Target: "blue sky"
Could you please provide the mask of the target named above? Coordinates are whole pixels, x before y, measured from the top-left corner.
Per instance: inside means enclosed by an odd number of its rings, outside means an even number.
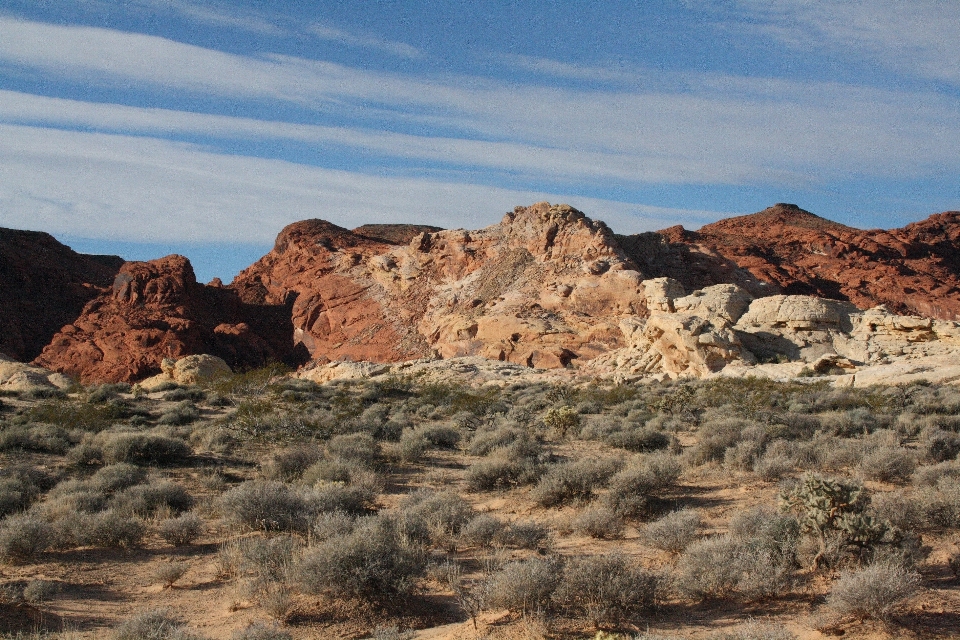
[[[545,200],[572,204],[624,234],[682,224],[688,228],[786,201],[855,227],[894,227],[960,205],[960,2],[758,0],[595,2],[195,2],[188,0],[0,0],[0,226],[47,230],[80,251],[114,252],[136,260],[179,251],[192,259],[203,282],[216,275],[226,279],[264,253],[283,224],[317,216],[347,227],[376,222],[407,222],[473,228],[495,223],[512,206]]]

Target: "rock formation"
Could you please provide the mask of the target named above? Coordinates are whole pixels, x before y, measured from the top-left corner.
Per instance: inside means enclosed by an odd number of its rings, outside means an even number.
[[[236,370],[279,360],[295,366],[312,359],[316,376],[352,375],[364,368],[359,362],[390,363],[421,359],[478,357],[532,368],[575,369],[604,375],[702,377],[753,367],[813,367],[814,373],[873,366],[892,358],[938,357],[957,338],[954,320],[960,318],[960,212],[939,214],[902,229],[863,231],[830,222],[791,205],[777,205],[759,213],[720,221],[694,232],[675,227],[660,232],[617,237],[603,224],[568,206],[540,203],[508,212],[499,223],[473,232],[416,225],[366,225],[351,231],[318,219],[296,222],[281,231],[271,252],[242,272],[230,286],[197,284],[187,259],[177,256],[120,265],[118,259],[77,255],[45,234],[0,232],[0,301],[12,312],[0,314],[0,346],[20,360],[39,353],[36,364],[89,381],[136,380],[159,373],[164,359],[211,353]]]
[[[35,365],[19,362],[0,354],[0,391],[11,392],[28,392],[46,389],[67,389],[74,385],[73,380],[59,373],[53,372]]]
[[[232,371],[225,361],[218,357],[207,354],[197,354],[184,357],[177,360],[166,358],[160,363],[161,373],[146,379],[139,383],[144,390],[150,391],[168,383],[173,383],[184,386],[197,384],[214,380],[219,377],[230,375]]]
[[[38,356],[59,329],[77,318],[85,305],[109,287],[124,261],[119,257],[78,254],[46,233],[0,228],[0,351],[15,360],[28,361]]]
[[[112,288],[88,303],[76,319],[59,331],[35,361],[41,366],[73,376],[83,382],[100,381],[134,381],[160,372],[163,359],[205,353],[221,357],[232,367],[258,366],[273,360],[281,360],[295,366],[304,360],[294,349],[288,306],[245,304],[231,289],[197,284],[190,262],[182,256],[174,255],[148,262],[127,262],[115,277]]]
[[[578,359],[585,360],[625,344],[618,325],[621,316],[646,313],[640,274],[603,223],[593,221],[569,206],[541,203],[509,212],[499,224],[477,231],[453,230],[420,232],[403,244],[388,242],[374,224],[366,226],[362,235],[319,220],[298,222],[283,229],[272,252],[237,277],[232,285],[246,302],[278,304],[292,299],[294,336],[316,359],[390,362],[435,355],[446,358],[475,355],[537,367],[563,367]]]
[[[652,277],[661,276],[673,277],[689,290],[722,283],[736,283],[756,297],[775,294],[799,294],[848,301],[863,309],[885,304],[894,313],[952,320],[960,319],[960,212],[941,213],[897,230],[859,230],[820,218],[793,205],[779,204],[755,214],[725,219],[692,232],[676,226],[660,232],[617,237],[621,244],[643,272]]]

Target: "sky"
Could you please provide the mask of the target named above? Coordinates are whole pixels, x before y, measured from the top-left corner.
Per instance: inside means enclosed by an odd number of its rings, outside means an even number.
[[[960,206],[960,2],[919,0],[659,0],[567,2],[396,0],[285,2],[261,0],[0,0],[0,226],[47,231],[77,250],[145,260],[176,252],[190,257],[200,280],[231,277],[270,249],[281,227],[299,219],[322,218],[351,229],[362,224],[403,222],[472,229],[494,224],[512,207],[544,200],[567,203],[627,234],[681,224],[692,230],[720,218],[756,212],[777,202],[789,202],[836,221],[860,228],[897,227]]]

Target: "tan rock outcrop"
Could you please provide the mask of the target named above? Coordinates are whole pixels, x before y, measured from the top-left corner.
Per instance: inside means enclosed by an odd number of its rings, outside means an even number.
[[[184,386],[193,385],[213,380],[219,377],[230,375],[232,371],[225,361],[218,357],[207,354],[196,354],[177,359],[165,358],[161,363],[161,373],[146,379],[139,383],[142,388],[149,391],[163,384],[172,382]]]
[[[0,353],[0,390],[14,392],[28,392],[40,389],[68,389],[74,384],[73,380],[62,374],[31,364],[18,362]]]

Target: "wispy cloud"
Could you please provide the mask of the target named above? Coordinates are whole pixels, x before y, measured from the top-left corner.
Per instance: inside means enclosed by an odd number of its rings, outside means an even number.
[[[742,20],[742,15],[729,18],[742,28],[747,25],[800,50],[827,49],[872,60],[894,70],[952,84],[960,84],[960,49],[957,45],[957,36],[960,32],[960,3],[941,0],[915,0],[908,2],[897,0],[739,0],[738,4],[752,13],[755,20],[748,23]]]
[[[378,50],[397,56],[412,59],[418,59],[424,56],[423,52],[414,46],[401,42],[392,41],[369,35],[350,32],[322,24],[316,24],[307,28],[307,32],[321,39],[337,42],[348,46]]]
[[[721,216],[707,212],[648,207],[606,200],[565,196],[561,194],[496,188],[459,182],[409,178],[391,178],[308,166],[276,160],[217,154],[197,146],[155,139],[0,124],[0,226],[37,229],[80,237],[96,237],[139,242],[202,241],[214,238],[221,242],[269,243],[282,226],[296,220],[317,216],[347,227],[376,222],[412,222],[442,226],[476,228],[495,223],[516,205],[545,200],[569,202],[624,233],[650,230],[681,222],[694,226]]]
[[[257,129],[274,136],[328,140],[375,149],[391,155],[518,170],[590,177],[614,177],[629,181],[704,184],[766,183],[799,186],[850,175],[910,177],[936,169],[960,170],[960,150],[942,140],[960,138],[954,103],[934,93],[900,92],[838,84],[740,78],[721,75],[687,74],[679,89],[576,90],[459,76],[431,78],[386,73],[287,56],[254,57],[234,55],[151,36],[84,27],[63,27],[0,17],[0,61],[91,83],[133,83],[224,97],[277,100],[346,115],[365,114],[364,125],[350,128],[302,127],[221,119],[218,127]],[[389,131],[412,122],[431,135],[413,136]],[[154,113],[153,118],[173,116]]]

